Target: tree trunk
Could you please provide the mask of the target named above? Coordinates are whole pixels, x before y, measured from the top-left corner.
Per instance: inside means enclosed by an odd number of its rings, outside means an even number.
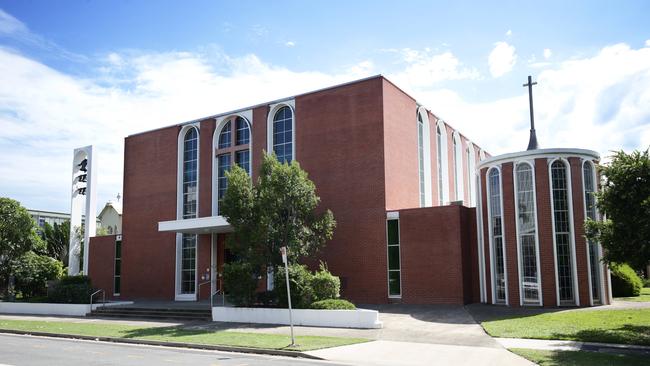
[[[15,301],[15,277],[12,272],[11,274],[10,272],[8,279],[7,294],[7,299],[10,301]]]

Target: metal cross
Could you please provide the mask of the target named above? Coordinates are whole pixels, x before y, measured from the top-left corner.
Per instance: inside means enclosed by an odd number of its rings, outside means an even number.
[[[523,87],[528,87],[529,97],[530,117],[531,125],[529,142],[527,150],[533,150],[538,149],[538,145],[537,141],[535,128],[534,123],[533,100],[532,91],[532,86],[537,85],[537,82],[532,82],[532,78],[529,74],[527,84],[523,84]]]

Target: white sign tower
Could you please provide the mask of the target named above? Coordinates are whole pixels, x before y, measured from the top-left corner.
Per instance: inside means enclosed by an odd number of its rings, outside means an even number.
[[[80,263],[81,243],[77,233],[82,224],[82,212],[85,203],[85,216],[83,244],[83,274],[88,275],[89,238],[95,236],[96,228],[96,176],[95,167],[93,161],[93,145],[74,149],[72,170],[70,234],[69,252],[68,275],[77,275],[80,271]]]

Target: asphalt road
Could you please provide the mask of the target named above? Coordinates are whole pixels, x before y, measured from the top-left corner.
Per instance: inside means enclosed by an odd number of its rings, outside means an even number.
[[[36,366],[119,365],[161,365],[222,366],[289,365],[332,366],[337,364],[325,361],[310,360],[293,358],[212,351],[191,350],[187,349],[147,346],[76,340],[29,336],[0,334],[0,366]]]

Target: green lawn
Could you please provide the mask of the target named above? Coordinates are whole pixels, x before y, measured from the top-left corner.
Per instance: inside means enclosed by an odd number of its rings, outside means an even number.
[[[165,327],[145,327],[117,324],[109,324],[37,321],[9,320],[0,319],[0,329],[5,329],[77,335],[96,336],[137,339],[215,345],[262,348],[269,349],[286,349],[290,343],[290,335],[282,335],[234,332],[232,331],[196,329],[181,326]],[[369,341],[368,339],[354,338],[309,336],[296,336],[297,347],[293,347],[289,350],[304,351],[360,343]]]
[[[650,309],[635,309],[633,310],[615,310],[565,311],[526,316],[515,316],[482,322],[481,324],[489,335],[496,337],[566,340],[644,345],[650,346]]]
[[[596,365],[603,366],[643,366],[648,365],[648,360],[647,356],[633,355],[611,354],[583,351],[552,351],[514,348],[509,350],[541,366],[592,366]]]
[[[645,288],[645,287],[641,289],[641,293],[640,296],[632,297],[623,297],[613,298],[616,300],[623,301],[644,302],[650,302],[650,288]]]

